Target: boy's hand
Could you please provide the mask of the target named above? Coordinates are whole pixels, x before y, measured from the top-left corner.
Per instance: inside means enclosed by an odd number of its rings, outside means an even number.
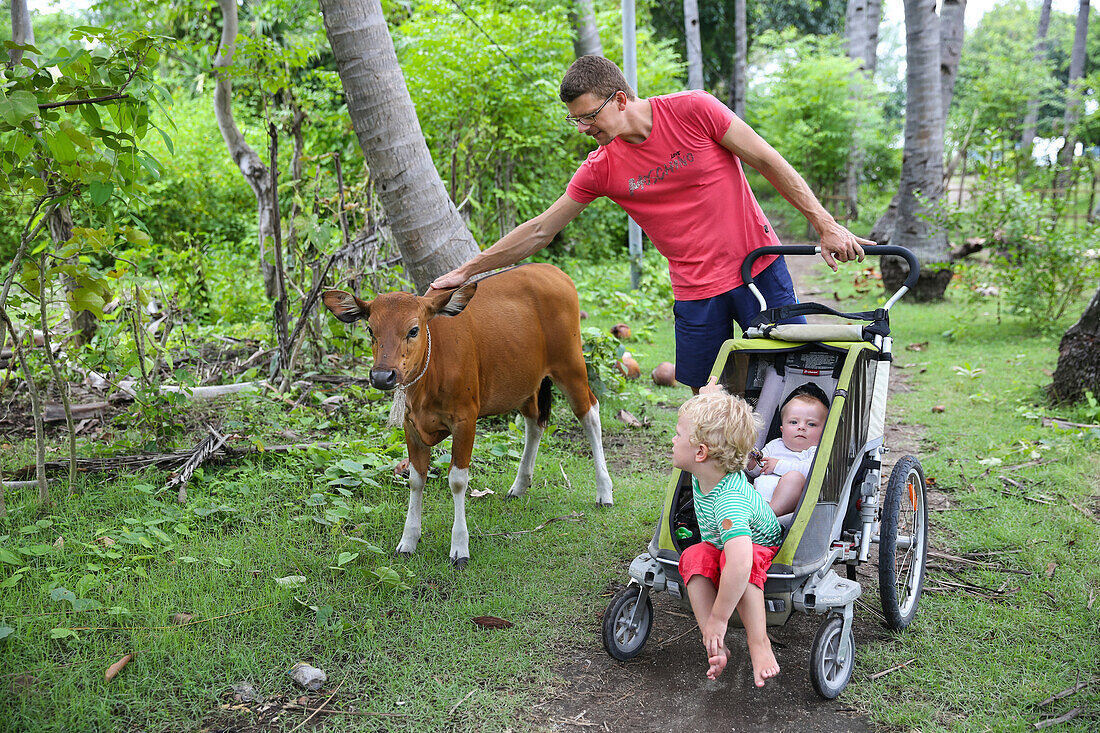
[[[773,456],[765,456],[760,463],[762,469],[762,473],[767,474],[772,474],[778,462],[778,458]]]
[[[720,393],[724,393],[725,391],[724,387],[718,384],[718,376],[711,376],[706,384],[699,389],[699,394]]]
[[[712,616],[708,621],[702,631],[704,644],[706,646],[708,657],[713,657],[727,654],[726,648],[724,642],[724,638],[726,634],[728,622],[719,621]]]

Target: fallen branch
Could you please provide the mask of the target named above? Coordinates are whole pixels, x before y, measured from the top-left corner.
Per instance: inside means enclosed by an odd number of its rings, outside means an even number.
[[[451,708],[448,714],[448,718],[449,717],[453,716],[457,709],[469,698],[476,692],[477,688],[472,688],[468,693]]]
[[[1053,427],[1065,430],[1088,429],[1100,429],[1100,424],[1088,424],[1072,422],[1061,418],[1053,417],[1042,417],[1042,423],[1043,427]]]
[[[199,624],[206,623],[221,619],[253,612],[277,605],[278,601],[265,605],[204,619],[193,620],[184,624],[178,624],[166,626],[142,627],[71,627],[70,631],[105,631],[128,630],[140,630],[144,631],[155,630],[176,630]]]
[[[907,661],[876,673],[869,676],[869,680],[873,681],[893,672],[900,670],[904,668],[916,660],[916,658],[912,658]]]
[[[178,503],[186,503],[187,496],[186,491],[186,484],[197,468],[208,458],[223,447],[227,439],[208,425],[209,434],[192,450],[191,455],[185,462],[178,472],[171,476],[165,484],[164,489],[168,490],[179,485]]]
[[[546,521],[532,529],[509,532],[481,534],[477,536],[483,537],[506,536],[516,536],[536,532],[557,521],[578,521],[585,516],[583,512],[577,512],[570,514],[552,518]]]
[[[345,679],[336,687],[328,698],[304,720],[292,729],[289,733],[293,733],[302,727],[321,711],[333,699],[350,674],[350,672],[345,677]]]
[[[1100,682],[1100,677],[1094,677],[1090,679],[1071,686],[1037,704],[1037,707],[1043,707],[1058,700],[1069,696],[1096,683]]]
[[[172,469],[184,463],[192,454],[193,450],[182,450],[159,454],[141,454],[103,458],[77,459],[77,470],[84,473],[133,471],[135,469],[152,466],[165,469]],[[307,449],[311,447],[328,448],[336,444],[330,442],[270,445],[261,448],[251,444],[243,448],[233,448],[223,445],[216,455],[211,456],[208,461],[214,463],[225,463],[247,455],[262,453],[277,453]],[[45,471],[67,471],[69,461],[51,461],[45,463]],[[35,466],[27,466],[12,473],[12,477],[21,478],[34,474]],[[6,487],[15,482],[5,482]]]
[[[1034,729],[1042,729],[1066,722],[1075,718],[1084,710],[1080,707],[1077,707],[1062,715],[1057,717],[1041,721],[1034,724]]]

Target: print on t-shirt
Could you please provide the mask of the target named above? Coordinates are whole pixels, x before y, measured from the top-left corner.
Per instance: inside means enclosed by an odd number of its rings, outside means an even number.
[[[682,155],[680,151],[675,151],[670,158],[670,162],[662,166],[655,167],[635,178],[630,178],[627,186],[628,194],[633,196],[635,191],[643,189],[648,185],[654,185],[677,170],[686,166],[693,162],[695,158],[694,154],[690,151]]]

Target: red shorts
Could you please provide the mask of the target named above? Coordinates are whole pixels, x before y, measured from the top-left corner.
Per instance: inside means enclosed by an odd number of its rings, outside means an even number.
[[[726,554],[707,541],[703,541],[690,546],[681,553],[679,564],[679,572],[686,586],[692,576],[701,575],[711,580],[716,588],[720,586],[720,577],[726,562]],[[763,589],[772,560],[778,551],[778,546],[767,547],[753,543],[753,559],[748,581]]]

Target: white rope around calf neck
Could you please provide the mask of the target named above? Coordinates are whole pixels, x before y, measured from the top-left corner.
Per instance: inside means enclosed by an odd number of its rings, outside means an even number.
[[[431,350],[431,335],[430,330],[426,324],[425,329],[428,341],[427,352],[422,370],[416,378],[403,385],[398,385],[395,389],[394,397],[389,417],[387,421],[387,426],[392,427],[396,427],[403,424],[406,411],[406,390],[420,380],[426,372],[430,362]]]

